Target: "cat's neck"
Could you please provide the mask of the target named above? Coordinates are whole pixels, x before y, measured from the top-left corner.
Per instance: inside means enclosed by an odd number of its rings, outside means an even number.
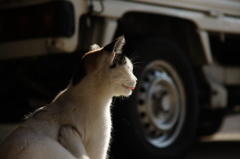
[[[96,79],[89,77],[91,78],[86,78],[82,80],[79,84],[73,86],[72,84],[69,85],[67,89],[62,92],[56,99],[56,102],[66,103],[70,103],[78,107],[89,107],[94,106],[95,108],[98,104],[99,107],[103,107],[108,106],[111,101],[113,94],[112,88],[105,87],[105,85],[101,82]]]

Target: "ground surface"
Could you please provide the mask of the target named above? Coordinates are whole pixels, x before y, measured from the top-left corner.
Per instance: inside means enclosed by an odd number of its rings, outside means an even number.
[[[189,152],[185,159],[240,159],[240,115],[232,115],[230,116],[229,116],[225,119],[221,129],[218,133],[214,135],[209,137],[201,138],[199,142],[195,143],[192,148]],[[7,124],[9,125],[0,125],[0,140],[10,131],[15,127],[15,125],[11,125]]]
[[[190,152],[186,158],[187,159],[240,159],[240,115],[232,115],[230,116],[229,116],[225,119],[221,129],[218,133],[210,137],[206,137],[201,139],[201,141],[195,144]]]

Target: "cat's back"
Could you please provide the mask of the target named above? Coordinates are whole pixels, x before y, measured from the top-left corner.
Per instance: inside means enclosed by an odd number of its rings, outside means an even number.
[[[43,150],[46,146],[55,142],[57,143],[57,139],[59,127],[55,120],[47,120],[39,117],[43,115],[40,113],[32,116],[13,130],[3,141],[0,145],[0,158],[9,159],[17,158],[21,159],[23,158],[19,156],[22,154],[36,153],[39,148]],[[26,159],[28,158],[24,157],[22,157]]]
[[[59,147],[59,145],[57,141],[58,130],[57,125],[49,125],[43,126],[42,124],[38,124],[38,122],[34,122],[33,120],[29,121],[25,121],[27,122],[20,125],[12,132],[9,135],[0,145],[0,158],[9,159],[16,159],[14,158],[24,159],[33,158],[31,159],[39,158],[36,156],[42,156],[46,151],[46,155],[49,152],[55,152],[53,151],[48,151],[51,149]],[[31,122],[32,126],[28,126]],[[48,126],[48,131],[47,129]]]

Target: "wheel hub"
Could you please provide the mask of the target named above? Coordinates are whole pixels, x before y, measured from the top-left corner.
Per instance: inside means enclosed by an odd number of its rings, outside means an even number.
[[[143,73],[142,79],[140,79],[138,95],[138,111],[140,115],[140,121],[142,124],[144,134],[147,140],[152,144],[157,147],[165,147],[170,145],[176,139],[180,132],[185,116],[185,111],[184,100],[181,93],[182,89],[181,82],[173,68],[165,62],[159,61],[155,61],[148,65]]]

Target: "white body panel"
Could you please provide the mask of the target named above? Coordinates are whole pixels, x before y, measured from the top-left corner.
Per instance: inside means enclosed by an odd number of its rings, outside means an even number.
[[[115,32],[116,24],[116,20],[120,18],[125,14],[129,12],[139,12],[163,15],[189,20],[195,23],[201,34],[202,30],[207,35],[209,31],[224,33],[240,34],[240,1],[234,0],[197,0],[184,0],[180,1],[176,0],[134,0],[130,1],[116,0],[103,0],[104,11],[97,15],[106,18],[106,25],[101,43],[104,44],[110,42]],[[79,20],[83,14],[87,13],[89,2],[85,0],[67,0],[73,3],[75,15],[75,31],[72,37],[68,38],[47,38],[26,40],[4,43],[0,43],[0,48],[1,52],[0,59],[5,59],[13,57],[21,57],[25,56],[46,54],[53,53],[73,52],[77,47],[78,43],[79,29]],[[25,0],[21,1],[8,1],[0,6],[0,9],[4,9],[25,6],[47,2],[51,0]],[[207,59],[208,59],[208,63],[212,63],[212,60],[206,44],[209,41],[202,41]],[[96,11],[101,10],[100,1],[94,1],[93,6]],[[202,38],[202,40],[206,40],[206,38]],[[36,50],[30,48],[37,48]],[[18,49],[20,45],[21,49]]]

